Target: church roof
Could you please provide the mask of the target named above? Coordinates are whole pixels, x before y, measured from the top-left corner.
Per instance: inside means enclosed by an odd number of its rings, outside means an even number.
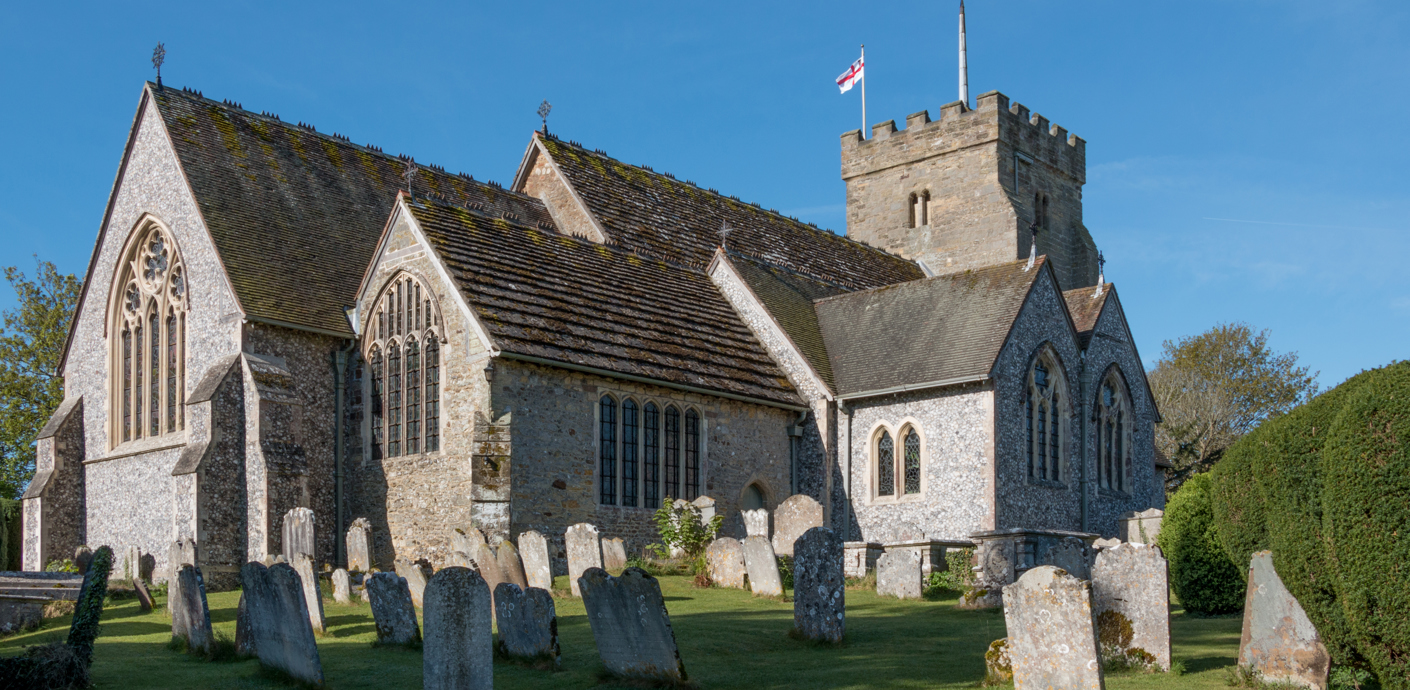
[[[619,245],[686,263],[708,264],[719,242],[719,230],[725,220],[734,228],[728,239],[729,248],[792,271],[856,289],[867,289],[925,277],[916,263],[760,207],[642,167],[631,165],[569,142],[536,134],[539,141],[593,215]]]
[[[1088,287],[1065,291],[1063,295],[1074,323],[1078,335],[1079,345],[1085,349],[1091,338],[1097,322],[1109,296],[1114,288],[1114,284],[1107,282],[1098,296],[1095,287]]]
[[[987,377],[1037,276],[1044,270],[1051,271],[1045,257],[1037,258],[1033,269],[1025,271],[1026,260],[1017,261],[822,299],[814,303],[836,381],[836,393],[841,396],[977,380]]]
[[[343,309],[354,303],[365,268],[371,260],[399,190],[404,188],[408,159],[388,155],[375,148],[356,145],[346,139],[243,110],[236,104],[212,100],[185,89],[161,88],[149,83],[147,88],[167,128],[181,165],[243,310],[249,318],[353,337]],[[491,213],[513,212],[530,224],[553,222],[545,207],[536,199],[427,166],[420,166],[414,182],[417,192],[436,192],[464,205],[479,204]]]
[[[496,347],[504,352],[755,399],[796,406],[804,401],[700,266],[687,266],[630,252],[618,246],[600,244],[469,209],[420,197],[408,207]]]
[[[827,283],[745,256],[730,252],[730,261],[737,272],[829,389],[835,389],[836,384],[814,302],[818,299],[850,292],[839,286]]]

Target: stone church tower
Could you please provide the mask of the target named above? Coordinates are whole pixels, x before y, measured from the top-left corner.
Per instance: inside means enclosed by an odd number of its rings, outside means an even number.
[[[847,186],[847,236],[923,264],[930,274],[943,274],[1027,258],[1032,244],[1031,228],[1038,228],[1037,253],[1048,256],[1065,290],[1096,285],[1098,272],[1096,247],[1082,221],[1082,187],[1085,182],[1085,141],[1014,102],[995,90],[979,96],[973,111],[960,100],[942,107],[940,119],[932,121],[927,110],[907,116],[905,130],[897,130],[894,120],[872,126],[872,139],[864,139],[859,129],[841,135],[841,175]]]

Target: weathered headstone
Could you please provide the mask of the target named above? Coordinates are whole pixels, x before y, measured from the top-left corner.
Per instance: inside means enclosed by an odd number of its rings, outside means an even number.
[[[1066,688],[1099,690],[1104,687],[1101,664],[1094,629],[1090,585],[1053,566],[1044,565],[1028,570],[1014,583],[1003,588],[1002,595],[1005,618],[1009,634],[1007,648],[1016,689],[1043,688]]]
[[[618,571],[626,568],[626,555],[624,542],[620,537],[602,540],[602,550],[603,568],[609,571]]]
[[[716,500],[706,495],[702,495],[691,501],[692,505],[699,510],[702,524],[707,525],[716,515]]]
[[[536,531],[527,531],[520,534],[518,544],[528,587],[544,589],[551,592],[553,587],[552,574],[546,539],[542,534]]]
[[[449,561],[449,566],[465,567],[473,569],[477,567],[474,562],[473,558],[469,554],[459,551],[451,551]]]
[[[397,574],[405,579],[409,588],[411,599],[415,606],[419,608],[423,607],[423,598],[428,579],[428,575],[420,565],[404,559],[397,559],[395,570]]]
[[[1097,549],[1108,549],[1118,546],[1123,543],[1120,539],[1112,538],[1098,538],[1093,543],[1093,547]]]
[[[371,553],[372,537],[370,521],[363,516],[353,521],[347,532],[345,545],[347,556],[348,570],[352,572],[370,572],[372,565]]]
[[[262,665],[281,670],[298,680],[314,684],[323,683],[321,663],[299,575],[289,564],[279,563],[266,568],[262,563],[252,562],[241,568],[241,578],[245,608],[243,612],[247,627],[249,645],[257,654]]]
[[[528,585],[527,581],[518,551],[513,542],[506,539],[498,545],[496,555],[501,576],[504,582],[512,583],[524,590]]]
[[[774,533],[772,544],[777,555],[792,556],[794,543],[800,536],[809,530],[823,525],[823,510],[821,504],[808,495],[796,494],[782,502],[773,513]]]
[[[751,589],[754,594],[766,596],[782,596],[783,592],[781,577],[778,570],[777,558],[768,539],[761,536],[749,536],[744,540],[742,550]]]
[[[495,549],[486,544],[477,546],[478,551],[473,557],[478,566],[478,572],[485,581],[489,592],[493,593],[494,589],[499,583],[505,581],[499,566],[498,558]]]
[[[925,536],[924,531],[919,527],[913,523],[903,521],[896,523],[890,527],[890,543],[904,543],[925,541]]]
[[[347,570],[340,568],[333,571],[331,578],[333,589],[333,595],[336,602],[344,604],[351,603],[351,580]]]
[[[312,555],[316,553],[315,538],[315,518],[312,510],[305,507],[292,508],[285,514],[281,528],[282,546],[282,554],[288,562],[293,563],[293,555],[301,553]]]
[[[142,612],[150,612],[153,608],[153,601],[149,591],[141,577],[131,581],[139,604],[139,610]]]
[[[578,523],[569,527],[565,534],[565,541],[568,565],[568,575],[573,596],[581,596],[578,581],[580,577],[587,569],[602,566],[601,552],[598,531],[594,525],[587,523]]]
[[[420,642],[421,636],[411,595],[406,578],[390,572],[380,572],[369,575],[364,581],[365,590],[373,615],[379,643],[387,645],[405,645]]]
[[[1001,685],[1013,683],[1013,670],[1008,651],[1008,638],[1002,638],[993,642],[985,654],[985,661],[986,669],[984,685]]]
[[[76,548],[73,560],[79,574],[86,574],[93,557],[93,551],[86,546],[80,546]]]
[[[139,546],[130,545],[125,549],[121,563],[121,569],[122,579],[136,579],[141,577],[141,567],[142,553]]]
[[[795,630],[803,639],[840,643],[845,631],[845,579],[843,571],[843,541],[834,531],[822,527],[813,527],[797,539],[793,549],[794,607]]]
[[[178,573],[182,565],[197,565],[197,546],[194,538],[187,538],[173,541],[169,548],[169,568],[173,576]]]
[[[883,596],[893,596],[903,599],[918,599],[922,597],[923,589],[920,552],[909,549],[902,549],[884,553],[878,560],[876,571],[877,594]]]
[[[478,545],[488,544],[483,534],[479,529],[472,526],[454,529],[451,535],[451,551],[463,553],[467,557],[473,559],[478,550]]]
[[[510,581],[497,585],[494,598],[495,615],[499,638],[499,649],[505,655],[529,659],[550,658],[557,664],[560,654],[557,632],[556,613],[551,592],[537,588],[523,589]]]
[[[1239,665],[1257,672],[1265,682],[1284,683],[1321,690],[1327,688],[1330,660],[1326,647],[1304,610],[1283,584],[1274,567],[1272,551],[1259,551],[1251,559],[1238,660]]]
[[[726,537],[714,540],[706,550],[706,559],[710,578],[717,586],[743,589],[745,585],[747,571],[746,569],[742,544],[736,539]]]
[[[300,579],[312,628],[317,633],[325,633],[325,627],[323,605],[323,596],[312,556],[306,553],[299,553],[294,555],[292,564]]]
[[[491,606],[489,589],[480,574],[466,568],[449,567],[435,573],[427,586],[423,615],[425,626],[423,645],[423,687],[429,690],[491,690],[493,686]]]
[[[214,639],[204,584],[200,570],[189,564],[183,564],[169,585],[169,597],[173,603],[172,608],[172,635],[186,640],[188,650],[202,654],[209,654],[213,649]]]
[[[767,539],[769,536],[769,511],[763,508],[742,511],[742,517],[745,525],[746,537],[751,536],[760,536]]]
[[[239,658],[257,656],[257,651],[252,633],[247,606],[247,596],[242,590],[237,607],[237,622],[235,638],[236,653]]]
[[[1099,643],[1103,654],[1117,654],[1143,665],[1152,664],[1165,672],[1170,669],[1171,651],[1169,606],[1168,563],[1158,548],[1139,544],[1123,544],[1101,550],[1096,557],[1091,580]]]
[[[627,568],[620,576],[614,577],[601,568],[595,567],[587,570],[580,578],[583,601],[600,657],[609,672],[619,676],[680,683],[687,678],[658,581],[640,568]]]

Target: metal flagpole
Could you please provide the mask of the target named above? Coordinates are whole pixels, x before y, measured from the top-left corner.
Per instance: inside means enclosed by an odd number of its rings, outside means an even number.
[[[865,55],[864,44],[861,44],[861,60],[863,68],[863,75],[861,81],[862,114],[863,122],[862,133],[865,140],[868,136],[867,128],[866,105],[866,90],[865,85],[866,81],[865,72]]]
[[[967,64],[966,29],[964,1],[961,0],[959,15],[959,40],[958,44],[959,50],[959,100],[964,103],[965,107],[969,108],[968,93]]]

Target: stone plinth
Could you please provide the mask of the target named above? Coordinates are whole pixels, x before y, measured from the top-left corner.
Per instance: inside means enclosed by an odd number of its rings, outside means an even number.
[[[546,539],[542,534],[536,531],[527,531],[519,534],[519,550],[528,586],[551,591],[553,586],[551,564],[549,557]]]
[[[1092,571],[1091,586],[1093,592],[1099,642],[1105,654],[1109,649],[1135,662],[1152,664],[1164,671],[1169,671],[1171,659],[1168,570],[1168,563],[1158,548],[1141,544],[1124,544],[1099,551]]]
[[[425,632],[423,640],[423,688],[430,690],[493,690],[492,639],[490,592],[484,579],[471,569],[450,566],[435,573],[427,585],[423,613]]]
[[[1027,571],[1042,565],[1054,565],[1081,579],[1090,578],[1090,564],[1095,552],[1090,544],[1098,538],[1097,534],[1051,530],[1033,530],[1012,529],[972,534],[971,538],[977,545],[977,557],[978,567],[975,586],[961,605],[970,608],[986,608],[1002,605],[1002,588],[1017,581]]]
[[[726,537],[714,540],[706,550],[706,558],[710,579],[718,586],[722,587],[744,589],[747,571],[744,560],[742,544],[737,540]]]
[[[844,573],[847,577],[862,578],[871,570],[876,567],[877,562],[884,551],[882,544],[871,542],[844,542]]]
[[[589,568],[602,568],[602,558],[598,531],[595,526],[587,523],[579,523],[568,527],[565,537],[570,585],[574,596],[581,596],[578,581],[582,574]]]
[[[1239,665],[1254,670],[1267,682],[1284,683],[1320,690],[1327,688],[1330,660],[1326,647],[1304,610],[1283,584],[1274,567],[1271,551],[1262,551],[1254,554],[1251,560],[1238,661]]]
[[[1016,690],[1055,688],[1101,690],[1104,686],[1100,659],[1097,647],[1089,582],[1078,579],[1053,566],[1040,566],[1029,570],[1016,582],[1003,588],[1002,595],[1006,625],[1009,632],[1007,648]]]
[[[914,551],[920,558],[922,576],[928,576],[933,572],[945,572],[948,568],[946,555],[950,549],[974,548],[973,542],[932,540],[922,539],[920,540],[890,542],[883,545],[882,550],[886,553],[898,551]]]
[[[683,682],[687,678],[658,582],[643,570],[630,567],[616,578],[600,568],[590,568],[581,577],[582,596],[601,660],[609,672],[619,676],[671,682]]]
[[[923,577],[921,567],[921,554],[914,550],[898,550],[883,554],[877,562],[876,591],[879,596],[892,596],[903,599],[921,599],[923,590]]]
[[[804,533],[795,543],[793,551],[794,603],[794,619],[796,632],[805,639],[837,643],[841,642],[845,631],[845,579],[843,573],[843,546],[841,538],[829,528],[815,527]]]
[[[364,579],[365,590],[373,616],[379,643],[400,645],[413,644],[421,640],[416,614],[408,584],[405,578],[390,572],[377,572]]]
[[[347,569],[352,572],[370,572],[372,565],[372,530],[370,520],[361,517],[354,520],[347,531],[345,545],[347,556]]]
[[[560,655],[555,606],[550,592],[539,588],[522,589],[516,584],[505,582],[496,587],[494,602],[499,649],[505,655],[528,659],[549,658],[557,665]]]
[[[776,555],[792,556],[794,542],[803,534],[809,530],[823,525],[823,510],[821,504],[811,497],[803,494],[796,494],[783,501],[773,513],[773,523],[774,533],[772,544]]]
[[[783,592],[781,577],[779,573],[777,559],[771,544],[767,538],[760,536],[750,536],[743,541],[743,555],[751,589],[754,594],[766,596],[782,596]]]

